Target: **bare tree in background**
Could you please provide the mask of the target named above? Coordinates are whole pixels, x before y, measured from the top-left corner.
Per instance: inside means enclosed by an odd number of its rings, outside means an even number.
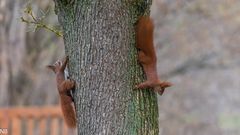
[[[0,106],[6,106],[9,102],[9,90],[12,85],[10,82],[11,76],[17,76],[20,72],[24,57],[26,49],[25,42],[26,33],[25,30],[25,24],[21,24],[17,23],[19,15],[20,7],[22,3],[21,0],[1,0],[0,3],[0,20],[1,24],[0,31],[1,52],[0,63],[1,61],[0,72],[1,77],[0,84]]]
[[[71,2],[64,0],[55,0],[56,4],[56,10],[59,21],[63,28],[66,55],[69,55],[70,59],[69,70],[70,68],[70,78],[76,80],[77,86],[74,97],[76,106],[78,121],[78,131],[79,135],[107,134],[112,135],[158,135],[158,116],[157,97],[155,93],[151,91],[133,91],[134,86],[142,80],[143,75],[142,70],[137,62],[136,55],[134,27],[138,17],[148,12],[151,4],[151,0],[121,0],[117,1],[109,0],[76,0]]]
[[[31,26],[26,27],[25,23],[21,22],[21,19],[20,19],[27,4],[25,0],[1,0],[0,3],[0,77],[0,107],[12,106],[21,105],[30,105],[51,104],[56,103],[57,99],[57,94],[55,90],[49,91],[49,89],[55,89],[53,82],[46,85],[46,82],[52,82],[45,67],[51,61],[55,60],[58,55],[63,55],[62,46],[62,40],[60,40],[52,33],[37,29],[34,33],[29,31],[33,31],[33,27]],[[50,1],[45,1],[37,0],[30,3],[32,7],[36,14],[33,15],[37,16],[42,12],[39,10],[47,11],[51,12],[49,5],[50,5]],[[56,17],[51,14],[45,18],[46,23],[50,22],[55,25],[57,21]]]

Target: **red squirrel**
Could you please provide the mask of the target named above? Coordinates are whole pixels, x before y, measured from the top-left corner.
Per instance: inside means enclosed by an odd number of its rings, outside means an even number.
[[[67,64],[69,59],[68,57],[69,56],[65,57],[63,61],[58,61],[54,64],[52,65],[48,65],[47,67],[52,70],[53,70],[56,75],[57,87],[60,97],[60,102],[62,111],[64,118],[64,119],[66,123],[69,128],[75,128],[76,126],[76,118],[75,109],[72,103],[73,103],[73,99],[71,95],[70,90],[74,89],[75,85],[75,83],[74,81],[69,79],[65,80],[64,70],[65,70]]]
[[[161,96],[164,92],[165,88],[170,87],[172,84],[170,82],[166,82],[162,81],[158,78],[157,69],[157,59],[153,43],[153,34],[154,26],[153,22],[149,16],[141,16],[137,23],[136,30],[136,46],[138,50],[138,59],[139,63],[143,66],[143,69],[146,75],[147,79],[146,81],[136,85],[136,88],[140,89],[147,88],[153,88],[154,91],[159,93]]]

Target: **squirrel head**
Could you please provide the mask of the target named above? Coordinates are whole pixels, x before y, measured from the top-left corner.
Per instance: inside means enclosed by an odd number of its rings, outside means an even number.
[[[68,61],[68,57],[69,56],[65,57],[63,61],[57,60],[59,61],[57,61],[52,65],[48,65],[47,68],[50,69],[55,73],[64,72],[64,70]]]
[[[55,73],[59,72],[60,71],[62,66],[62,62],[58,60],[57,62],[56,62],[52,65],[47,65],[47,68],[50,69]]]

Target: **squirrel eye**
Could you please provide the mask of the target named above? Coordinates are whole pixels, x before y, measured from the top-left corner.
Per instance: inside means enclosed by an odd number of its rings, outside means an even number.
[[[58,65],[61,66],[62,64],[62,62],[60,61],[58,61]]]

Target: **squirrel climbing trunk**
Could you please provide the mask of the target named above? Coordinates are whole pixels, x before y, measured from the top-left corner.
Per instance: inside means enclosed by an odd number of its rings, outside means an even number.
[[[75,109],[73,103],[73,99],[70,93],[71,90],[74,89],[75,85],[75,83],[74,81],[69,79],[65,80],[65,78],[64,71],[68,62],[68,57],[64,57],[66,58],[62,61],[58,61],[53,65],[48,65],[47,67],[52,70],[56,73],[56,78],[58,91],[60,96],[60,103],[62,111],[64,118],[64,119],[66,123],[69,128],[76,128],[76,118]]]
[[[140,64],[142,65],[147,78],[147,80],[137,85],[136,88],[142,89],[145,88],[153,88],[154,91],[160,93],[158,94],[162,95],[166,87],[170,87],[171,85],[172,84],[168,82],[164,82],[159,79],[157,71],[157,59],[155,50],[153,40],[154,25],[152,19],[148,16],[141,16],[137,23],[136,30],[136,46],[138,50],[138,59]]]

